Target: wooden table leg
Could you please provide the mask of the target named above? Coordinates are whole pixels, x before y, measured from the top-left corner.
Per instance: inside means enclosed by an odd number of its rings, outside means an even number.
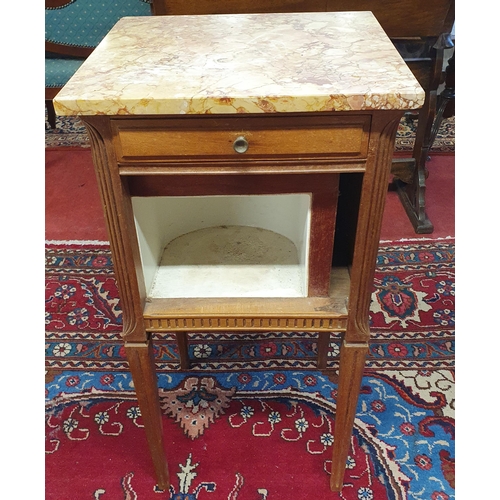
[[[188,347],[187,336],[187,332],[176,332],[176,337],[177,345],[179,350],[179,354],[180,366],[182,370],[188,370],[190,366],[189,354]]]
[[[156,374],[154,362],[152,340],[145,343],[125,343],[126,354],[133,379],[150,451],[152,457],[158,485],[163,490],[168,490],[170,485],[165,449],[163,441],[163,429]]]
[[[337,406],[335,421],[330,487],[332,491],[341,491],[343,484],[346,463],[351,443],[352,431],[358,400],[368,347],[368,343],[347,343],[343,341],[341,345]]]
[[[331,332],[319,332],[318,335],[317,352],[318,350],[317,357],[317,367],[319,370],[323,370],[327,368],[328,354],[330,344]]]

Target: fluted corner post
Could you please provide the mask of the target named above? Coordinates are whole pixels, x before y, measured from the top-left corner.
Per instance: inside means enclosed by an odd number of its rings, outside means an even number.
[[[152,341],[145,329],[143,315],[146,293],[131,201],[126,180],[120,176],[112,144],[112,136],[109,118],[104,116],[82,117],[89,135],[95,171],[107,226],[123,318],[123,336],[127,358],[132,376],[159,487],[165,490],[169,489],[169,478],[163,437],[161,413]]]
[[[146,296],[144,280],[131,200],[128,190],[127,179],[120,176],[116,159],[113,152],[111,127],[109,117],[101,116],[82,117],[89,135],[95,171],[109,237],[115,275],[119,292],[123,321],[123,328],[122,337],[128,341],[145,342],[147,338],[142,319]]]
[[[351,444],[351,438],[366,358],[369,350],[369,310],[384,207],[396,133],[402,112],[397,111],[377,112],[373,117],[370,144],[366,172],[364,173],[351,274],[347,327],[340,351],[339,378],[330,485],[332,491],[341,491],[343,483],[346,463]]]

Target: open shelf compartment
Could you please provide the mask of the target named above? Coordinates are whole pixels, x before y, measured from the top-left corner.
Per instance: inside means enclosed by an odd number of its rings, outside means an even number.
[[[307,194],[279,194],[271,195],[205,196],[187,197],[181,196],[133,197],[132,202],[148,299],[203,298],[276,298],[307,297],[311,196]]]

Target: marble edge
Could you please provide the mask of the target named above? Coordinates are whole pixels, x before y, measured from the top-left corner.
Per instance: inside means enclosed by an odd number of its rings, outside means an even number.
[[[114,103],[105,100],[79,99],[68,97],[54,99],[54,106],[56,113],[60,116],[86,116],[103,115],[110,116],[208,114],[288,113],[315,112],[365,111],[378,110],[418,110],[424,105],[425,95],[422,89],[422,93],[395,94],[353,95],[334,95],[321,99],[314,97],[310,99],[291,97],[274,98],[266,96],[258,98],[206,98],[202,100],[157,99],[147,102],[143,99],[123,99],[118,102]]]

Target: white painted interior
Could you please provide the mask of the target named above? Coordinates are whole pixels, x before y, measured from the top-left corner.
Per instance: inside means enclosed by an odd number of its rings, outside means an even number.
[[[307,296],[308,248],[311,198],[309,194],[185,197],[136,197],[132,199],[146,286],[150,297],[245,297]],[[236,247],[240,258],[234,260]],[[243,226],[248,229],[238,229],[233,226]],[[222,259],[224,248],[227,253]]]

